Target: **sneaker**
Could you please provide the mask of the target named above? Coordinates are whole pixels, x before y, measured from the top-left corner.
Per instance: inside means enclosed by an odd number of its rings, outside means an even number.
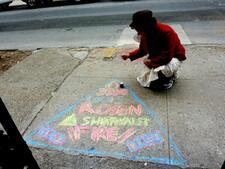
[[[173,85],[175,81],[176,80],[171,80],[173,79],[170,80],[166,83],[162,85],[164,86],[162,86],[164,90],[170,89]]]

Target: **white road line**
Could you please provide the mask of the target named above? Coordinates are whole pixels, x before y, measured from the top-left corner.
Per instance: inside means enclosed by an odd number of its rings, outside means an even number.
[[[8,6],[15,6],[26,5],[26,3],[21,0],[13,0],[13,2]]]
[[[178,35],[182,44],[187,45],[192,44],[192,43],[184,30],[180,24],[171,24],[170,26],[173,28]]]
[[[134,36],[136,35],[136,31],[132,29],[131,30],[128,26],[128,28],[126,28],[123,30],[117,43],[117,46],[132,45],[136,45],[137,47],[139,43],[134,40]]]
[[[135,30],[133,30],[128,27],[129,28],[125,28],[122,32],[118,41],[117,42],[117,46],[132,45],[138,46],[138,42],[135,41],[133,37],[134,37],[136,33]],[[189,38],[185,32],[180,24],[171,24],[170,26],[173,28],[178,35],[180,39],[182,44],[187,45],[192,44]]]

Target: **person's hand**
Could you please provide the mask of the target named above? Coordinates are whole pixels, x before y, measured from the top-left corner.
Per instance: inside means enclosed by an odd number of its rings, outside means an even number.
[[[129,58],[129,54],[124,54],[121,56],[123,60],[127,60]]]
[[[143,61],[146,66],[150,68],[152,67],[151,64],[151,60],[149,59],[144,59],[144,61]]]

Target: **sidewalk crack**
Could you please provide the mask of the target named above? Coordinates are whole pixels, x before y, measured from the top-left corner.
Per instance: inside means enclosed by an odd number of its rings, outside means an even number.
[[[87,57],[82,60],[77,59],[79,60],[78,64],[74,66],[70,72],[69,72],[58,86],[54,91],[55,92],[57,92],[62,85],[65,81],[72,73],[76,68],[77,68],[87,59],[90,52],[88,49],[88,52]],[[73,57],[73,55],[68,51],[67,51],[70,56]]]
[[[76,68],[77,68],[87,59],[90,52],[88,49],[88,53],[86,58],[82,60],[79,61],[77,65],[74,66],[71,70],[64,78],[59,84],[50,94],[49,98],[47,98],[45,103],[36,114],[30,122],[22,133],[22,135],[23,137],[26,132],[27,132],[31,125],[37,117],[39,114],[50,101],[53,97],[52,93],[54,92],[56,93],[65,81],[72,73]],[[67,52],[70,54],[69,55],[73,56],[70,53],[71,52]]]
[[[169,123],[169,108],[168,97],[168,93],[166,90],[166,105],[167,119],[167,133],[168,147],[169,161],[170,165],[171,163],[171,157],[170,148],[171,150],[170,143],[170,131],[169,126],[170,128]]]

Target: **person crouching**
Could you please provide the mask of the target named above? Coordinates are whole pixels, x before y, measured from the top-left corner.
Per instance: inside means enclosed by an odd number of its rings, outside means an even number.
[[[129,59],[132,61],[145,56],[145,54],[149,56],[143,61],[146,69],[146,71],[139,76],[137,80],[141,86],[149,88],[153,90],[162,90],[171,88],[178,77],[178,71],[180,67],[182,62],[186,59],[184,46],[181,43],[178,36],[174,30],[168,25],[158,22],[155,17],[151,16],[153,15],[152,11],[148,10],[143,10],[137,12],[133,14],[132,23],[129,25],[131,29],[135,29],[137,33],[138,38],[140,41],[139,48],[121,56],[125,60]]]

